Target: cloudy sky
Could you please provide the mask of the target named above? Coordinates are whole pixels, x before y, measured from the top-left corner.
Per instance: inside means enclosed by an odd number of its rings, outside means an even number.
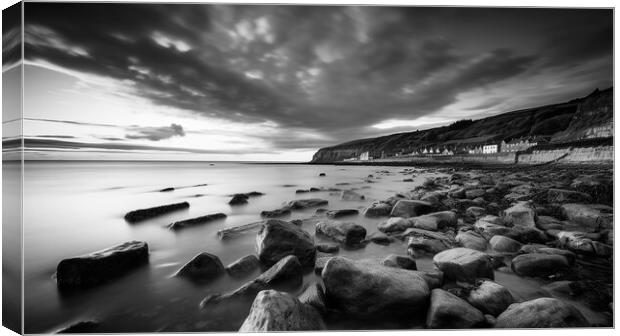
[[[477,118],[517,109],[568,100],[613,85],[613,23],[612,10],[349,7],[206,5],[96,4],[26,3],[24,132],[32,148],[29,158],[50,158],[306,161],[318,148],[356,139],[432,127],[465,118]],[[3,63],[3,71],[11,71],[10,60]]]

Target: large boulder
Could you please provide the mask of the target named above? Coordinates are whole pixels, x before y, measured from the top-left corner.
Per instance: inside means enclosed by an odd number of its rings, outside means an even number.
[[[569,266],[568,260],[564,256],[551,254],[539,253],[530,253],[528,254],[523,254],[516,257],[512,260],[511,266],[514,272],[519,275],[538,277],[545,277],[567,269]]]
[[[323,269],[322,276],[325,286],[326,299],[329,307],[345,314],[357,317],[406,316],[424,311],[427,307],[430,291],[426,281],[413,271],[383,266],[376,263],[364,261],[355,261],[341,257],[334,257],[329,260]]]
[[[477,232],[472,230],[466,231],[459,231],[455,239],[457,243],[464,247],[480,251],[485,251],[487,248],[487,241],[481,234]]]
[[[256,242],[256,248],[260,261],[267,266],[273,265],[284,257],[290,255],[295,255],[303,266],[308,267],[313,267],[316,253],[314,244],[314,240],[311,235],[296,225],[285,221],[274,219],[269,219],[261,227],[257,235]]]
[[[204,252],[197,255],[193,258],[176,272],[175,276],[187,278],[194,281],[208,281],[216,278],[226,272],[223,265],[218,257],[209,253]]]
[[[513,239],[503,236],[499,235],[495,235],[490,239],[489,243],[492,249],[497,252],[506,253],[515,253],[519,251],[522,245],[517,241]]]
[[[56,279],[58,287],[63,288],[88,287],[100,284],[112,279],[120,276],[136,268],[148,263],[149,257],[148,246],[146,242],[135,241],[131,241],[99,251],[85,255],[62,260],[57,266]]]
[[[449,249],[455,246],[455,242],[454,238],[444,233],[414,228],[410,228],[405,231],[402,236],[407,239],[408,254],[415,255],[419,252],[431,253],[432,254]]]
[[[504,222],[508,226],[516,226],[535,227],[536,223],[536,212],[531,206],[529,202],[521,201],[511,207],[502,211],[501,215]]]
[[[430,213],[433,209],[431,204],[427,202],[415,200],[399,200],[394,206],[390,214],[391,217],[401,217],[406,218],[419,216]]]
[[[588,194],[576,191],[561,189],[552,189],[554,188],[548,190],[547,195],[547,199],[548,203],[557,203],[561,204],[566,203],[588,203],[592,202],[592,197]]]
[[[479,310],[468,303],[464,300],[453,294],[442,289],[432,289],[430,306],[427,314],[426,327],[434,329],[466,329],[481,326],[485,321],[484,314]]]
[[[386,217],[390,215],[393,206],[391,204],[382,202],[376,202],[374,203],[373,203],[365,209],[364,208],[363,215],[366,217],[372,218],[379,217]]]
[[[413,227],[426,230],[430,230],[435,231],[442,230],[449,227],[457,227],[458,218],[456,213],[452,211],[442,211],[440,212],[436,212],[420,216],[409,218],[413,225]]]
[[[476,284],[476,287],[471,290],[466,300],[475,307],[481,310],[483,313],[497,316],[503,312],[508,306],[514,302],[514,299],[509,290],[497,283],[489,280],[482,280]]]
[[[601,230],[613,228],[613,208],[607,205],[595,204],[587,204],[570,203],[562,205],[562,210],[563,214],[569,221],[582,227],[580,231],[591,232],[597,232]]]
[[[234,277],[243,277],[248,275],[259,269],[260,269],[260,260],[254,255],[247,255],[235,261],[227,266],[226,270],[228,274]]]
[[[326,328],[321,316],[315,308],[309,305],[301,303],[298,299],[286,293],[273,290],[263,290],[257,294],[251,307],[249,314],[238,331],[245,332],[295,331],[301,331],[322,330]]]
[[[465,248],[453,248],[436,254],[433,258],[433,262],[436,267],[444,273],[445,278],[459,281],[472,282],[479,278],[485,278],[494,279],[494,272],[493,263],[491,257],[485,253],[476,250]]]
[[[352,222],[344,222],[324,220],[317,223],[315,229],[317,235],[321,235],[340,243],[351,246],[359,245],[365,238],[367,233],[365,228]]]
[[[560,328],[571,327],[575,328],[582,327],[588,327],[589,323],[579,310],[567,302],[553,298],[539,298],[533,300],[511,304],[508,309],[498,316],[495,327],[500,328]]]

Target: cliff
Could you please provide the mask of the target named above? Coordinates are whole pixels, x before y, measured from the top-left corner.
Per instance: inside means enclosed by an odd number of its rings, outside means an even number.
[[[357,157],[364,152],[369,152],[370,156],[376,158],[408,153],[428,146],[456,148],[472,145],[505,141],[525,136],[546,136],[554,142],[563,142],[589,138],[613,136],[613,88],[600,91],[596,90],[588,96],[561,103],[509,112],[477,120],[462,120],[451,125],[426,130],[394,134],[375,138],[356,140],[321,149],[313,156],[312,163],[327,163]]]

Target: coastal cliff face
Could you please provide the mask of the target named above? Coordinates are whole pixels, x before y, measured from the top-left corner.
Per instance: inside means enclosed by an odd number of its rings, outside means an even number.
[[[525,136],[549,136],[553,142],[564,142],[590,138],[613,136],[613,88],[601,91],[597,90],[585,97],[572,100],[567,102],[511,112],[473,121],[463,120],[452,125],[425,130],[396,134],[374,138],[357,140],[321,149],[313,156],[312,163],[330,163],[358,156],[368,151],[371,157],[378,158],[382,155],[391,156],[398,154],[409,153],[415,149],[430,146],[438,147],[447,146],[475,144],[505,141]]]

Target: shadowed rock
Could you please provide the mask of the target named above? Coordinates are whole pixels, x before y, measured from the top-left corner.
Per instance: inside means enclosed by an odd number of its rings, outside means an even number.
[[[494,279],[494,274],[493,263],[491,259],[486,253],[466,248],[456,248],[444,251],[437,254],[433,257],[433,261],[436,267],[443,272],[446,278],[459,281],[472,282],[477,278],[485,278]]]
[[[208,223],[217,220],[225,219],[227,216],[223,213],[214,213],[216,214],[211,214],[199,217],[189,219],[175,222],[168,225],[167,228],[171,230],[178,230],[189,227]]]
[[[511,267],[516,274],[537,277],[543,277],[555,274],[556,273],[565,270],[570,266],[566,258],[560,255],[537,253],[531,253],[529,254],[523,254],[516,257],[512,260]]]
[[[382,202],[375,202],[365,209],[363,213],[365,217],[375,218],[376,217],[385,217],[389,216],[392,209],[392,205]]]
[[[260,269],[260,262],[258,258],[254,255],[249,255],[241,258],[228,265],[226,268],[227,273],[234,277],[243,277],[248,275],[254,272],[255,270]]]
[[[432,205],[428,202],[412,200],[399,200],[394,206],[390,214],[391,217],[401,217],[405,218],[414,217],[426,214],[432,212]]]
[[[571,327],[575,328],[582,327],[588,327],[589,323],[579,310],[567,302],[553,298],[539,298],[532,300],[519,303],[515,303],[509,306],[508,309],[498,316],[495,327],[500,328],[562,328]]]
[[[523,226],[528,227],[535,228],[536,224],[536,214],[534,210],[531,206],[529,202],[518,202],[517,204],[509,208],[502,211],[502,218],[504,222],[509,226]]]
[[[437,253],[454,247],[455,243],[454,238],[444,233],[425,230],[414,228],[409,228],[402,235],[403,238],[408,238],[407,245],[409,254],[415,255],[419,251],[430,253]]]
[[[244,234],[256,231],[266,222],[264,221],[258,221],[226,229],[219,230],[217,233],[218,237],[223,240],[228,239]]]
[[[394,254],[390,254],[381,261],[381,265],[391,267],[400,268],[408,270],[417,270],[417,266],[416,261],[412,258],[408,256],[403,256]]]
[[[592,202],[592,197],[585,193],[570,190],[558,189],[549,189],[547,193],[547,201],[550,203],[588,203]]]
[[[276,218],[288,216],[291,214],[291,210],[287,208],[279,208],[281,209],[270,210],[272,211],[267,210],[263,211],[260,213],[261,217],[268,218]]]
[[[351,246],[358,245],[366,238],[366,229],[363,227],[354,223],[349,222],[327,221],[320,221],[316,226],[316,234],[321,235],[340,243]]]
[[[274,219],[269,219],[260,228],[256,238],[256,248],[258,256],[263,264],[270,266],[274,264],[284,257],[290,255],[296,256],[304,267],[313,267],[316,253],[313,237],[298,226],[285,221]]]
[[[248,196],[244,194],[234,194],[232,198],[228,203],[229,205],[233,205],[233,206],[237,205],[241,205],[249,203],[248,202],[249,196]]]
[[[476,287],[471,290],[467,298],[468,302],[486,314],[489,314],[493,316],[497,316],[503,312],[508,306],[514,302],[514,299],[509,290],[499,284],[489,280],[482,280],[476,284]]]
[[[315,207],[326,205],[328,204],[328,201],[322,199],[314,198],[312,199],[306,199],[294,200],[287,203],[286,207],[287,207],[294,210],[300,210]]]
[[[489,243],[492,249],[497,252],[506,253],[515,253],[519,251],[522,245],[517,241],[513,239],[500,235],[496,235],[490,239]]]
[[[569,221],[584,228],[578,231],[595,232],[604,229],[609,229],[613,228],[613,208],[609,206],[598,204],[583,204],[570,203],[562,205],[562,213]]]
[[[341,209],[339,210],[333,210],[325,212],[325,215],[329,218],[338,218],[347,216],[351,216],[358,215],[359,211],[355,209]]]
[[[119,276],[147,263],[149,258],[148,246],[146,242],[135,241],[131,241],[96,252],[86,255],[62,260],[57,266],[56,279],[59,288],[64,288],[87,287],[97,285]]]
[[[456,242],[460,244],[463,248],[464,247],[480,251],[485,251],[487,248],[487,241],[481,234],[477,232],[472,230],[466,231],[460,231],[455,238]]]
[[[186,202],[172,204],[159,206],[150,208],[135,210],[127,213],[123,218],[128,222],[133,223],[160,216],[165,214],[183,209],[189,208],[190,204]]]
[[[217,278],[225,272],[223,265],[218,257],[209,253],[204,252],[197,255],[180,269],[176,272],[175,276],[187,278],[193,281],[208,281]]]
[[[427,315],[426,327],[433,329],[466,329],[481,326],[485,322],[485,318],[482,312],[477,309],[464,300],[453,294],[441,289],[433,289],[431,294],[430,305]]]
[[[317,309],[320,313],[324,313],[326,310],[325,295],[325,291],[322,285],[319,283],[314,282],[309,285],[299,296],[298,298],[300,302],[310,305]]]

